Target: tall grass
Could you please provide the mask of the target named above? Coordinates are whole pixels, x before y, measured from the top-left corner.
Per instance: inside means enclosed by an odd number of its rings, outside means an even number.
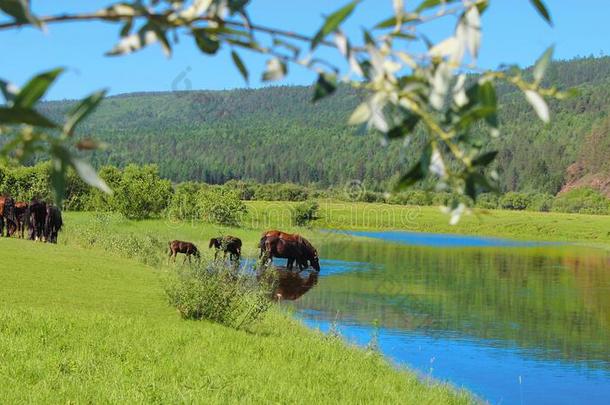
[[[165,290],[170,304],[178,310],[182,318],[194,320],[205,319],[238,329],[247,327],[260,320],[270,308],[272,304],[271,295],[275,285],[274,280],[269,278],[258,279],[253,272],[239,271],[238,267],[215,261],[207,261],[195,266],[183,267],[176,270],[170,277]]]

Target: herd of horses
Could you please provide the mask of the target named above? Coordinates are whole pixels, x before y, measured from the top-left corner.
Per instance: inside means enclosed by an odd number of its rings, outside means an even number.
[[[55,205],[36,199],[26,202],[15,201],[11,196],[0,196],[0,237],[7,237],[16,236],[22,239],[26,237],[25,231],[28,231],[27,238],[31,240],[37,240],[52,243],[57,243],[58,235],[63,225],[63,221],[60,209]],[[4,231],[6,227],[6,236]]]
[[[287,259],[286,269],[293,270],[295,262],[298,265],[299,272],[311,266],[316,272],[320,272],[319,256],[317,251],[313,245],[305,238],[297,234],[292,234],[277,230],[269,230],[262,234],[258,246],[260,250],[259,258],[263,264],[267,264],[271,262],[274,257]],[[241,255],[242,242],[239,238],[228,235],[210,239],[209,248],[216,248],[215,261],[222,251],[224,260],[229,253],[231,261],[239,262]],[[174,262],[178,253],[184,254],[185,256],[183,263],[188,259],[190,264],[191,255],[200,260],[200,252],[194,243],[175,240],[169,243],[169,256],[168,261],[173,258]]]

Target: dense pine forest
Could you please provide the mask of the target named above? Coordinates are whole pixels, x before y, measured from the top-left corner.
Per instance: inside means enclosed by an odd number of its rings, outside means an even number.
[[[97,167],[109,164],[121,167],[131,163],[158,163],[161,176],[177,181],[195,180],[210,183],[223,183],[231,179],[242,179],[260,182],[289,182],[322,186],[339,185],[354,179],[365,181],[373,189],[383,189],[399,172],[408,168],[411,158],[420,152],[417,140],[405,146],[402,141],[385,144],[377,135],[362,133],[346,124],[347,118],[361,98],[356,91],[343,87],[334,95],[315,104],[311,103],[311,87],[284,87],[223,91],[202,91],[125,94],[108,98],[80,129],[81,136],[92,136],[110,144],[109,149],[93,153],[92,159]],[[590,150],[603,161],[610,155],[609,134],[604,131],[610,127],[604,121],[610,110],[610,57],[590,57],[552,63],[545,79],[560,88],[577,87],[579,96],[567,101],[551,103],[552,121],[547,127],[540,122],[520,94],[506,87],[500,88],[501,110],[501,135],[486,148],[499,150],[497,165],[503,191],[515,191],[557,193],[567,183],[591,175],[590,170],[608,172],[608,164],[591,164]],[[46,102],[42,107],[49,115],[60,115],[69,108],[71,101]],[[568,168],[581,160],[578,169],[568,173]]]

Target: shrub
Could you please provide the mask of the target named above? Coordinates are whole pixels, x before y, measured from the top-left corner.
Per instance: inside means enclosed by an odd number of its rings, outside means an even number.
[[[169,206],[167,212],[168,216],[173,219],[187,220],[194,220],[199,218],[200,214],[198,204],[197,196],[200,191],[206,187],[202,183],[190,182],[184,182],[186,183],[181,183],[176,186]]]
[[[180,269],[170,279],[166,288],[166,292],[169,303],[176,308],[184,319],[198,320],[205,319],[238,329],[248,326],[260,320],[271,307],[271,293],[275,285],[266,281],[259,283],[253,275],[239,274],[235,269],[218,262],[211,262]]]
[[[169,205],[172,194],[171,183],[167,180],[161,179],[156,165],[136,166],[138,165],[128,165],[123,171],[119,185],[116,188],[114,198],[118,211],[128,218],[135,219],[142,219],[159,214]]]
[[[610,200],[598,191],[591,188],[579,188],[560,195],[556,197],[553,203],[552,210],[559,212],[590,214],[606,214],[610,213]]]
[[[504,209],[517,210],[525,210],[528,206],[530,202],[530,199],[528,195],[524,193],[514,192],[508,192],[501,197],[499,201],[500,207]]]
[[[306,225],[313,220],[317,219],[317,215],[319,208],[318,202],[313,201],[308,201],[295,205],[292,215],[293,223],[298,226],[302,226]]]
[[[267,201],[303,201],[307,200],[309,196],[309,192],[306,187],[290,183],[272,183],[270,184],[258,184],[255,188],[253,199]]]
[[[198,205],[201,218],[213,223],[231,226],[238,226],[240,221],[241,215],[247,213],[247,208],[244,203],[240,200],[238,192],[224,187],[217,186],[201,190],[197,196]]]
[[[499,207],[500,196],[494,193],[484,193],[477,196],[476,206],[480,208],[489,209],[495,209]]]
[[[532,211],[547,212],[551,210],[554,202],[554,198],[551,194],[543,193],[538,194],[532,194],[530,197],[530,201],[528,205],[527,209]]]

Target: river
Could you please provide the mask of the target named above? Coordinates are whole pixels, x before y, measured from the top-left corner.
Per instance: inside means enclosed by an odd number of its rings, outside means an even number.
[[[394,232],[359,232],[336,237],[328,236],[320,246],[322,272],[314,287],[292,304],[307,325],[321,330],[338,332],[349,341],[362,345],[375,344],[381,352],[394,362],[417,370],[423,378],[432,377],[472,391],[481,398],[494,404],[607,404],[610,397],[610,252],[566,244],[526,243],[485,238]]]

